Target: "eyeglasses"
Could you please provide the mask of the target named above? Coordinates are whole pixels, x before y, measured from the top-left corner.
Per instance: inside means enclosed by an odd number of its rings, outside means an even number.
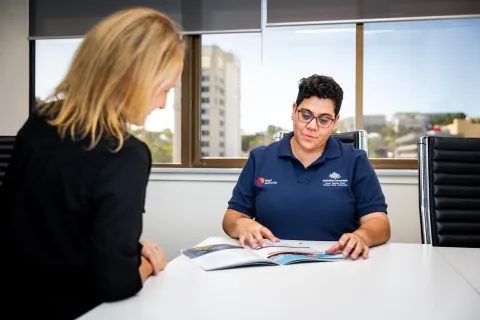
[[[334,119],[324,116],[326,115],[321,115],[317,117],[314,116],[310,111],[301,109],[297,111],[298,115],[298,119],[303,123],[309,124],[315,118],[317,123],[320,127],[325,128],[329,128],[334,121]]]

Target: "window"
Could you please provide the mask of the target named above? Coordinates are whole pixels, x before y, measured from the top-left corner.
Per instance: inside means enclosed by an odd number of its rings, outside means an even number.
[[[255,110],[261,107],[257,98],[261,91],[261,79],[257,79],[260,66],[260,33],[243,33],[241,34],[214,34],[202,36],[202,60],[207,55],[213,61],[218,61],[214,64],[201,66],[202,74],[215,74],[215,81],[209,83],[211,101],[216,103],[210,105],[208,117],[209,121],[208,138],[210,142],[209,157],[242,157],[242,131],[254,117],[249,114],[254,114]],[[202,132],[200,141],[206,140],[206,135]],[[224,141],[223,147],[220,144],[220,140]],[[202,99],[201,103],[207,103]]]
[[[143,128],[132,126],[132,130],[135,135],[142,140],[147,143],[152,153],[152,158],[153,162],[167,164],[180,162],[180,151],[181,139],[180,134],[181,130],[180,115],[181,105],[180,96],[174,88],[167,96],[167,105],[165,110],[155,110],[148,117]],[[48,98],[56,86],[66,74],[74,54],[83,39],[48,39],[48,40],[35,40],[35,96],[37,101],[42,101]]]
[[[146,141],[151,149],[154,162],[161,166],[210,167],[242,167],[251,149],[272,143],[277,132],[292,129],[291,106],[296,99],[299,79],[315,74],[332,76],[344,90],[344,98],[336,130],[342,132],[363,129],[367,131],[369,157],[374,167],[387,169],[418,168],[416,140],[423,135],[456,135],[468,137],[480,137],[480,76],[480,18],[346,24],[290,26],[269,25],[260,33],[256,31],[237,33],[208,33],[200,35],[185,35],[189,58],[185,62],[186,72],[183,77],[185,99],[182,112],[180,84],[170,93],[166,110],[153,112],[148,118],[145,128],[135,128],[137,136]],[[74,52],[81,40],[36,40],[35,73],[35,92],[38,100],[44,99],[65,74]]]
[[[336,130],[345,131],[345,122],[355,122],[355,92],[356,25],[352,24],[347,25],[315,26],[269,28],[265,35],[264,74],[269,75],[265,80],[266,84],[264,95],[269,98],[264,104],[270,106],[270,125],[276,128],[268,132],[268,139],[272,138],[271,133],[280,129],[292,130],[291,118],[292,106],[296,99],[298,91],[298,84],[300,79],[316,74],[331,76],[343,89],[344,95],[340,113],[340,119]]]
[[[280,130],[290,130],[292,126],[290,115],[291,107],[297,96],[299,79],[317,73],[332,76],[342,87],[345,93],[341,112],[342,118],[351,119],[354,123],[355,111],[355,59],[356,25],[339,25],[332,27],[323,26],[268,28],[263,37],[264,44],[263,59],[261,48],[261,39],[259,34],[211,34],[202,36],[202,54],[209,54],[211,59],[223,60],[223,68],[202,65],[202,73],[217,74],[219,90],[210,90],[219,106],[211,106],[219,109],[220,127],[210,129],[210,139],[224,136],[225,146],[210,152],[210,156],[219,156],[223,150],[226,157],[246,157],[252,148],[273,142],[275,133]],[[211,118],[217,115],[212,108]]]
[[[480,137],[480,124],[468,118],[480,117],[480,19],[463,19],[459,20],[444,20],[377,23],[366,24],[364,28],[364,100],[363,125],[368,134],[369,158],[417,158],[417,139],[423,135],[460,135],[468,137]]]

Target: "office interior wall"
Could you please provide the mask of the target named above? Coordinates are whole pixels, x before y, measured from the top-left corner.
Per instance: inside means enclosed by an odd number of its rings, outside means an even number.
[[[169,261],[177,256],[179,250],[195,245],[210,236],[225,236],[221,226],[224,213],[233,188],[238,177],[238,170],[220,170],[216,173],[201,173],[201,170],[185,170],[181,172],[156,172],[152,173],[147,192],[146,207],[146,212],[144,216],[144,231],[143,236],[147,239],[158,242],[165,250]],[[379,170],[377,173],[387,201],[392,231],[391,242],[421,243],[418,195],[418,180],[416,171],[389,170],[383,172]]]
[[[15,135],[28,116],[29,104],[29,54],[28,31],[28,0],[1,0],[0,3],[0,135]]]

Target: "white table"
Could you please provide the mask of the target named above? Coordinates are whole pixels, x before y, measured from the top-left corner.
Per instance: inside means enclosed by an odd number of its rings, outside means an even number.
[[[156,277],[149,278],[141,292],[136,296],[120,302],[103,304],[85,315],[80,319],[184,319],[188,320],[201,319],[209,320],[224,319],[232,320],[267,319],[277,320],[288,319],[430,319],[476,319],[480,319],[480,296],[448,262],[441,254],[430,246],[418,244],[387,244],[372,249],[369,259],[299,264],[287,266],[265,266],[206,272],[183,255],[178,257],[167,266],[166,270]],[[317,242],[313,246],[323,251],[333,243]],[[201,244],[212,243],[207,240]]]
[[[439,252],[451,265],[455,269],[460,273],[460,274],[477,292],[480,296],[480,248],[464,248],[442,247],[435,247],[435,250]]]

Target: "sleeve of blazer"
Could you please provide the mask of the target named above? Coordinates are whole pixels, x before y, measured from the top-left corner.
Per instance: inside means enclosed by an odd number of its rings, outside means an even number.
[[[139,267],[141,260],[141,252],[142,246],[138,243],[142,232],[142,225],[146,191],[151,165],[151,157],[147,146],[136,140],[138,144],[125,146],[116,154],[112,155],[112,161],[102,169],[98,177],[94,193],[94,201],[96,210],[91,239],[93,250],[91,254],[91,266],[95,291],[102,301],[116,301],[135,295],[142,287],[141,278],[139,272]]]

